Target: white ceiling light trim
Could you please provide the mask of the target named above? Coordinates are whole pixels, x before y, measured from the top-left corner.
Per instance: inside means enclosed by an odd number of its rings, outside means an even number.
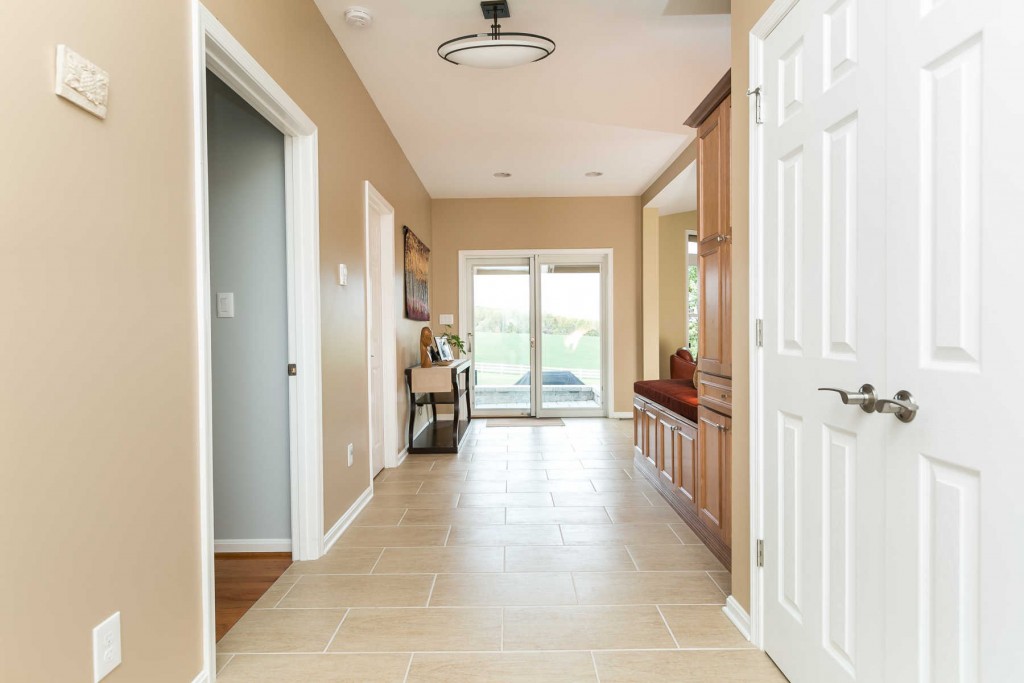
[[[472,34],[446,41],[439,46],[437,51],[439,56],[446,61],[453,64],[478,68],[497,69],[514,67],[546,59],[555,51],[556,45],[554,41],[544,36],[530,33],[511,32],[503,33],[497,19],[510,17],[507,0],[486,0],[480,3],[485,18],[493,20],[491,33]]]

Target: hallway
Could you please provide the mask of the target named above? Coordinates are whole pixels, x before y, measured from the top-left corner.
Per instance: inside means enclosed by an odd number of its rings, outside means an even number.
[[[632,467],[632,422],[600,419],[566,420],[566,427],[487,427],[483,419],[474,421],[465,452],[457,456],[410,456],[400,468],[383,472],[375,483],[375,497],[325,558],[294,564],[218,644],[219,682],[356,681],[503,681],[786,682],[769,659],[742,638],[720,610],[729,591],[729,574]]]

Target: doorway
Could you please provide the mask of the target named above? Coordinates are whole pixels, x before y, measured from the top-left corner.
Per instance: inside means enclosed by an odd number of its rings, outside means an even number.
[[[611,312],[610,307],[611,255],[608,251],[582,250],[577,251],[515,252],[460,252],[461,307],[460,322],[474,362],[469,391],[475,416],[579,417],[607,415],[609,409]]]

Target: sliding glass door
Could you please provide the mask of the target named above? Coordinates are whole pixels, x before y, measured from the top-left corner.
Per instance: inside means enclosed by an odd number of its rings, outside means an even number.
[[[468,338],[474,365],[472,395],[474,415],[565,416],[602,416],[606,414],[607,340],[606,300],[607,292],[607,257],[602,253],[546,252],[527,255],[465,257],[463,276],[464,294],[462,328]]]

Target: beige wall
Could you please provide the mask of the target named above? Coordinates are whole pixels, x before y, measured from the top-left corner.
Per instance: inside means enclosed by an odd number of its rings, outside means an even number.
[[[748,32],[771,4],[771,0],[746,0],[732,3],[732,84],[733,102],[731,124],[731,172],[732,264],[733,426],[732,495],[732,595],[748,613],[750,609],[749,446],[749,346],[750,342],[749,301],[749,135],[748,104],[744,95],[748,87],[749,61]]]
[[[0,165],[0,292],[0,368],[0,456],[5,474],[0,478],[0,583],[8,587],[0,627],[0,681],[91,681],[91,629],[113,612],[121,611],[124,664],[108,681],[190,682],[201,669],[196,363],[191,147],[189,2],[39,0],[5,5],[0,60],[8,66],[2,107],[4,163]],[[109,116],[104,122],[53,95],[55,45],[63,42],[108,70],[112,78]]]
[[[398,445],[405,444],[407,409],[404,390],[404,368],[418,361],[418,330],[422,324],[405,320],[402,278],[402,225],[409,225],[425,244],[431,246],[431,200],[312,0],[263,0],[255,7],[250,0],[207,0],[206,5],[317,125],[319,134],[322,328],[325,507],[325,528],[330,528],[369,484],[366,390],[365,289],[363,182],[368,179],[395,209],[395,305],[398,324]],[[336,276],[338,263],[349,265],[349,286],[338,287]],[[355,466],[347,467],[347,443],[355,444]]]
[[[640,373],[640,270],[641,216],[639,197],[603,197],[592,198],[489,199],[443,199],[432,202],[434,245],[432,254],[433,314],[435,321],[440,313],[454,313],[458,323],[458,254],[459,250],[612,248],[614,252],[614,411],[631,412],[632,385]]]
[[[660,217],[658,208],[642,208],[642,253],[641,257],[642,267],[641,271],[642,291],[642,379],[647,380],[659,379],[660,373],[659,331],[660,267],[659,255],[660,227]]]
[[[185,0],[158,2],[41,0],[7,6],[0,55],[9,68],[2,118],[8,132],[0,174],[0,205],[5,241],[0,258],[3,377],[0,416],[5,476],[0,479],[0,545],[18,560],[0,562],[0,582],[11,588],[0,624],[0,681],[81,681],[90,676],[90,629],[113,612],[121,611],[124,663],[106,681],[189,682],[200,672],[202,658],[198,501],[196,348],[193,234],[190,3]],[[396,209],[396,285],[400,280],[402,224],[409,225],[430,245],[430,199],[311,0],[209,0],[206,4],[319,126],[325,458],[325,523],[329,528],[368,484],[364,298],[363,181],[369,178]],[[110,116],[103,122],[52,95],[54,48],[64,42],[111,72]],[[416,323],[400,323],[399,367],[414,362]],[[334,280],[338,262],[349,264],[350,286],[341,288]],[[355,443],[357,466],[346,467],[345,446]]]
[[[669,378],[669,358],[678,348],[687,346],[687,232],[697,232],[698,216],[696,211],[666,215],[659,218],[659,309],[658,320],[659,372],[662,379]]]

